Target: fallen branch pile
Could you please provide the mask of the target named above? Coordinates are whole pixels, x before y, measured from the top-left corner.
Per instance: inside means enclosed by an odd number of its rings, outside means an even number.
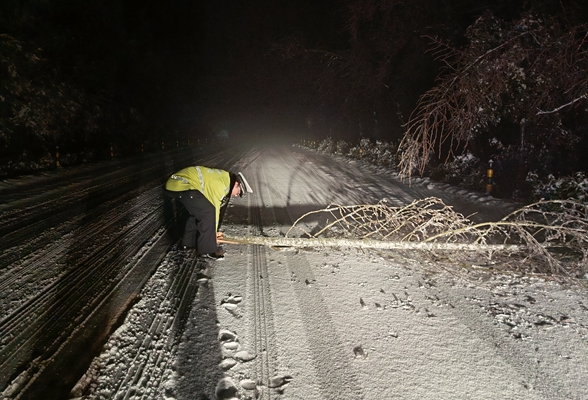
[[[518,263],[521,269],[534,272],[578,276],[587,274],[588,246],[588,205],[570,200],[542,201],[525,206],[511,213],[499,221],[493,222],[474,223],[445,204],[441,199],[431,197],[417,200],[407,206],[391,207],[383,201],[374,205],[355,205],[351,206],[331,205],[325,209],[310,212],[299,218],[288,231],[285,238],[262,238],[268,243],[259,243],[274,246],[357,246],[366,248],[411,249],[443,251],[470,251],[484,253],[491,257],[499,252],[518,255],[522,258]],[[302,222],[310,216],[325,213],[330,217],[324,226],[312,233],[304,229]],[[289,238],[295,232],[301,232],[297,238]]]

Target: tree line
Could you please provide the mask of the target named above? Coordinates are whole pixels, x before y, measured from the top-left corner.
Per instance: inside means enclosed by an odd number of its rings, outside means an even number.
[[[308,139],[323,139],[328,136],[355,144],[365,138],[397,144],[400,169],[405,176],[440,173],[441,167],[467,152],[477,157],[482,170],[491,159],[499,180],[521,183],[532,173],[534,177],[569,174],[586,169],[588,92],[587,28],[588,4],[579,0],[514,1],[460,0],[356,0],[326,2],[320,18],[316,17],[317,5],[307,9],[313,32],[285,28],[263,12],[264,0],[257,0],[214,11],[221,20],[226,13],[226,24],[216,30],[225,34],[224,43],[208,33],[216,29],[205,6],[182,0],[175,0],[165,4],[151,0],[99,0],[79,1],[7,0],[0,3],[0,165],[51,158],[57,147],[76,162],[98,158],[115,146],[121,155],[161,146],[161,142],[185,142],[214,135],[206,116],[192,111],[201,99],[238,107],[244,113],[256,112],[250,105],[257,101],[260,109],[280,107],[298,112]],[[249,27],[252,39],[230,27]],[[234,40],[238,47],[231,47],[226,40]]]
[[[479,160],[479,175],[483,176],[491,161],[508,195],[513,195],[531,174],[535,178],[564,175],[586,170],[588,166],[584,155],[588,149],[588,57],[587,5],[579,1],[509,2],[433,1],[421,0],[416,2],[365,0],[357,0],[347,3],[343,27],[349,41],[338,48],[303,42],[294,37],[278,46],[284,59],[318,71],[321,77],[316,81],[315,114],[309,120],[317,132],[317,121],[324,121],[325,126],[341,124],[336,134],[324,128],[318,135],[332,135],[357,142],[364,137],[397,143],[400,172],[407,177],[424,174],[439,174],[443,166],[465,153],[472,154]]]

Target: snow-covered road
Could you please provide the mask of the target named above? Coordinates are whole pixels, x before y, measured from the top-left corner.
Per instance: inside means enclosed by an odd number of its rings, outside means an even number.
[[[169,173],[186,165],[202,164],[245,172],[255,192],[233,202],[223,227],[226,236],[283,236],[296,219],[308,212],[333,204],[374,204],[384,198],[393,205],[407,204],[418,198],[437,196],[474,220],[496,220],[514,207],[489,197],[421,181],[409,186],[397,180],[390,171],[294,147],[269,146],[204,154],[178,151],[146,162],[115,166],[105,163],[101,174],[79,171],[68,177],[50,175],[26,181],[7,182],[0,189],[2,239],[0,341],[0,387],[5,398],[64,398],[82,373],[70,396],[91,399],[484,399],[588,399],[588,391],[582,381],[588,371],[588,302],[583,288],[565,287],[537,277],[504,276],[482,271],[462,257],[437,258],[410,251],[381,251],[353,248],[326,248],[272,249],[256,245],[225,245],[227,258],[218,262],[202,262],[194,253],[176,250],[174,216],[182,213],[162,198],[161,185]],[[314,231],[320,222],[307,218],[303,229]]]

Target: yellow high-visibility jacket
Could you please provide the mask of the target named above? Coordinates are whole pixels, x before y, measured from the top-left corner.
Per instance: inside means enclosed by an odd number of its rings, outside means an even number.
[[[210,202],[215,207],[216,215],[216,229],[218,229],[221,207],[229,195],[230,189],[230,175],[228,171],[201,166],[191,166],[183,169],[173,174],[167,181],[165,187],[167,190],[176,192],[192,190],[200,191]]]

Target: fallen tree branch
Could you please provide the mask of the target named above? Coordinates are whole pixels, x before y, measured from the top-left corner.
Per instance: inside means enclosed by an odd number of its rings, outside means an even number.
[[[490,251],[520,251],[525,247],[514,244],[486,244],[464,243],[428,242],[386,241],[367,239],[320,238],[299,238],[277,237],[253,236],[234,236],[229,239],[233,243],[256,245],[261,245],[271,247],[294,247],[298,248],[311,247],[351,247],[362,248],[385,249],[424,250],[432,251],[436,250],[459,251],[475,251],[479,252]]]
[[[353,246],[386,249],[434,249],[456,251],[516,251],[526,256],[524,260],[535,263],[529,268],[542,273],[555,273],[573,276],[586,273],[588,262],[588,205],[571,200],[542,201],[522,207],[499,221],[475,224],[443,203],[441,199],[431,197],[416,200],[412,203],[401,207],[390,207],[384,201],[374,205],[357,205],[349,206],[331,205],[325,209],[309,212],[300,217],[286,233],[286,239],[296,230],[301,230],[300,246]],[[324,212],[333,218],[311,235],[300,223],[310,216]]]

